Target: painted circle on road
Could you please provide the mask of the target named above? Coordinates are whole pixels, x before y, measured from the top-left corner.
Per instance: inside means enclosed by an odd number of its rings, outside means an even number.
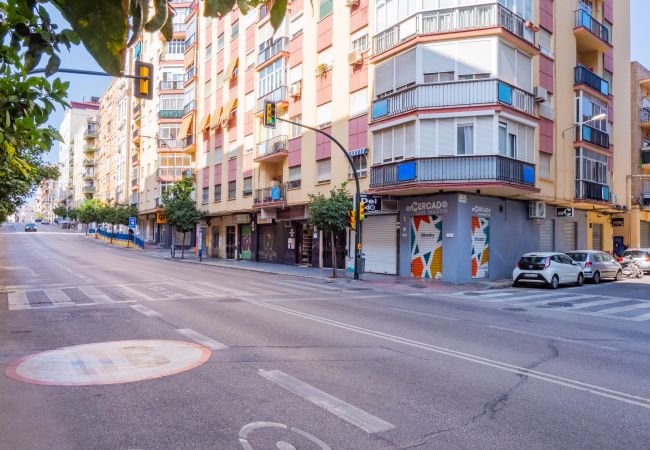
[[[5,371],[6,375],[22,382],[34,384],[71,386],[78,385],[95,385],[124,383],[158,378],[184,372],[203,364],[210,357],[211,352],[208,348],[198,344],[180,341],[162,340],[126,340],[78,345],[43,352],[27,356],[11,364]]]

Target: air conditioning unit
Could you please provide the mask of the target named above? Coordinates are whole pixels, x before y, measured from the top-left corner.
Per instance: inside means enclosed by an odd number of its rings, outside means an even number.
[[[381,209],[382,207],[382,212],[397,212],[398,208],[397,207],[397,200],[388,200],[384,199],[383,201],[382,199],[382,204]]]
[[[348,53],[348,63],[351,65],[359,64],[363,62],[363,56],[360,50],[354,50]]]
[[[302,82],[300,81],[292,84],[289,88],[289,95],[292,97],[299,97],[301,96],[302,86]]]
[[[540,86],[536,86],[535,88],[534,86],[534,91],[535,101],[538,102],[547,102],[549,99],[548,94],[549,96],[547,89],[544,88]]]
[[[359,4],[359,0],[344,0],[344,4],[345,6],[350,7],[355,6]]]
[[[529,204],[529,218],[534,219],[542,219],[546,218],[546,203],[541,201],[530,201]]]

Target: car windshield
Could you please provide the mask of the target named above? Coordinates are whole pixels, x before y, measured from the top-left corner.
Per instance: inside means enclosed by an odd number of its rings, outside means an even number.
[[[572,259],[577,262],[585,262],[588,258],[588,254],[586,253],[580,253],[577,252],[573,253],[567,253],[568,256]]]
[[[631,251],[626,251],[624,254],[625,257],[636,258],[643,258],[647,257],[647,252],[640,250],[629,250]]]

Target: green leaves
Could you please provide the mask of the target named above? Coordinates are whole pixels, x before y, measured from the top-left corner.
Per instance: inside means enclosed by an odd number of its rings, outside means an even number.
[[[167,218],[167,222],[172,225],[180,232],[187,232],[193,230],[200,219],[203,213],[196,208],[196,204],[191,195],[194,190],[194,186],[192,178],[187,177],[176,183],[162,194],[163,211]]]
[[[271,10],[271,15],[270,22],[275,31],[279,27],[283,20],[285,16],[287,7],[287,0],[275,0],[275,1]]]
[[[344,182],[341,186],[330,191],[330,196],[327,197],[320,193],[316,195],[312,194],[309,195],[310,201],[308,207],[310,218],[310,222],[317,228],[328,234],[332,232],[336,234],[345,231],[348,223],[348,219],[347,212],[353,208],[352,200]]]
[[[212,17],[221,17],[225,15],[235,6],[236,0],[205,0],[204,9],[204,15]]]

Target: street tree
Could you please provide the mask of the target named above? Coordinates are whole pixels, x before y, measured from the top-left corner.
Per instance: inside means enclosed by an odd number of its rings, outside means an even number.
[[[332,264],[332,277],[336,279],[336,237],[347,229],[348,221],[348,213],[353,207],[352,198],[347,189],[346,182],[342,185],[330,191],[330,196],[326,197],[322,193],[314,194],[309,194],[310,203],[308,205],[308,209],[311,223],[319,230],[326,234],[330,234],[330,245]]]
[[[181,260],[184,258],[184,248],[186,233],[194,229],[203,214],[196,206],[195,200],[191,197],[194,190],[194,183],[191,177],[185,177],[165,191],[162,195],[163,212],[167,218],[167,222],[175,229],[183,233]]]
[[[95,223],[95,238],[97,238],[97,231],[99,223],[103,221],[104,216],[105,212],[105,206],[99,200],[95,199],[88,199],[82,203],[78,210],[78,218],[81,223],[87,226],[91,223]]]
[[[69,219],[73,221],[76,221],[78,218],[78,209],[74,208],[68,208],[66,214]]]
[[[64,206],[63,205],[59,205],[53,209],[53,213],[57,216],[62,218],[66,218],[67,216],[68,209]]]

